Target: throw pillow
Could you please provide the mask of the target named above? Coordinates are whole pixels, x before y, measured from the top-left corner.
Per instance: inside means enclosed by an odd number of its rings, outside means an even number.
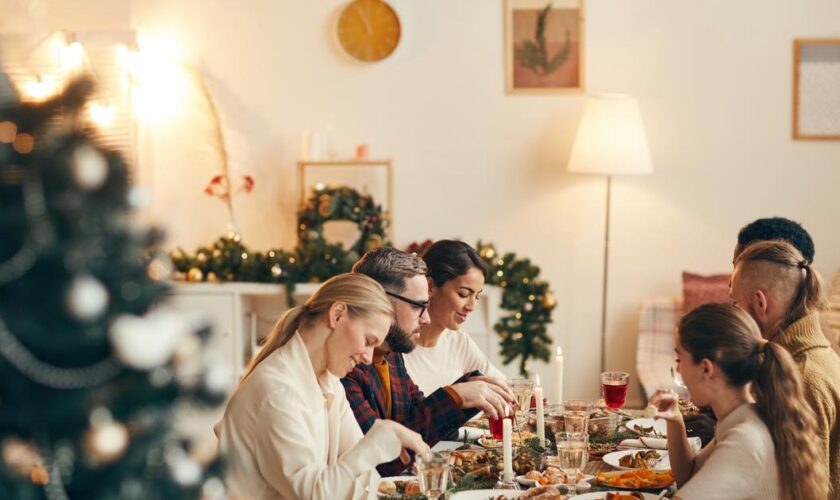
[[[700,305],[707,303],[723,303],[730,302],[729,292],[730,280],[731,274],[719,274],[706,276],[687,272],[682,272],[683,288],[683,315]]]

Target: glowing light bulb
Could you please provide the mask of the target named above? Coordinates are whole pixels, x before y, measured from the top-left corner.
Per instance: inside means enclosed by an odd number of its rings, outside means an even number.
[[[106,128],[113,125],[116,112],[113,106],[103,105],[96,102],[91,102],[88,106],[87,111],[90,118],[95,124],[101,128]]]

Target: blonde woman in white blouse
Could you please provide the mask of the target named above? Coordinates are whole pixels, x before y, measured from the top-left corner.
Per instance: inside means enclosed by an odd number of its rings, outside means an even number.
[[[216,428],[221,448],[228,458],[228,486],[235,499],[342,499],[375,498],[377,474],[374,466],[398,458],[404,448],[423,454],[430,452],[420,435],[392,421],[379,419],[367,434],[363,435],[347,402],[340,379],[358,363],[370,363],[374,347],[382,342],[393,320],[392,306],[380,285],[366,276],[352,273],[337,276],[327,281],[300,307],[292,308],[281,317],[229,402],[224,417]]]
[[[429,271],[430,303],[428,309],[431,322],[421,330],[413,351],[403,356],[410,376],[424,394],[430,394],[439,388],[453,383],[466,374],[477,372],[495,379],[504,380],[504,374],[489,362],[486,356],[462,327],[467,318],[474,310],[485,283],[487,268],[480,256],[470,245],[460,241],[440,240],[428,248],[423,257]]]

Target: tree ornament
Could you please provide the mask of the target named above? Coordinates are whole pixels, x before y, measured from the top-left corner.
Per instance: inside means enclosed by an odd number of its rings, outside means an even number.
[[[167,362],[172,356],[181,338],[192,330],[191,325],[181,315],[159,311],[147,314],[143,317],[128,315],[119,316],[113,323],[109,331],[109,338],[116,355],[125,365],[138,370],[148,370],[159,366]]]
[[[160,252],[154,255],[154,256],[147,266],[147,273],[150,278],[156,281],[166,281],[171,279],[174,271],[173,261],[164,253]]]
[[[212,272],[208,272],[206,277],[206,281],[212,283],[218,283],[219,281],[218,277],[217,277],[216,273]]]
[[[105,311],[110,299],[108,291],[100,281],[90,275],[79,275],[74,278],[69,287],[66,296],[66,302],[67,308],[71,315],[77,319],[86,322],[94,320],[101,316]]]
[[[530,302],[526,302],[523,306],[523,310],[526,312],[531,312],[533,309],[533,304]]]
[[[42,458],[34,445],[15,437],[5,438],[2,444],[2,459],[6,466],[14,470],[22,477],[29,477],[35,468],[42,466],[43,462]]]
[[[211,394],[218,395],[223,395],[228,393],[232,386],[233,380],[233,375],[231,371],[227,366],[220,364],[214,364],[205,371],[204,384],[207,389]]]
[[[543,296],[542,300],[542,304],[544,308],[548,310],[552,310],[556,307],[557,303],[556,299],[550,291],[546,291]]]
[[[482,246],[479,250],[479,255],[483,258],[488,260],[492,260],[496,255],[496,251],[493,245],[488,244]]]
[[[279,278],[282,274],[282,269],[280,265],[278,264],[274,264],[271,268],[271,275],[275,278]]]
[[[176,446],[172,446],[167,450],[165,459],[171,475],[175,482],[183,486],[190,486],[198,484],[201,478],[202,474],[201,468],[198,463],[188,456],[184,450]]]
[[[84,144],[75,148],[71,161],[72,173],[77,184],[84,189],[90,191],[96,190],[102,186],[107,178],[108,170],[107,160],[104,155],[88,144]]]
[[[125,425],[113,419],[109,410],[103,407],[99,407],[92,412],[89,419],[91,425],[85,436],[85,448],[89,457],[99,464],[107,464],[121,457],[127,448],[129,440],[129,432]]]
[[[203,279],[203,272],[197,267],[191,267],[187,273],[187,280],[190,282],[201,282]]]

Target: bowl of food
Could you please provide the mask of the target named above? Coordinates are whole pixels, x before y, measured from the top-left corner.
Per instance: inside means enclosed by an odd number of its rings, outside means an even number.
[[[610,438],[614,437],[619,427],[619,416],[613,413],[607,413],[600,416],[590,416],[588,424],[588,430],[590,437],[606,438]]]

